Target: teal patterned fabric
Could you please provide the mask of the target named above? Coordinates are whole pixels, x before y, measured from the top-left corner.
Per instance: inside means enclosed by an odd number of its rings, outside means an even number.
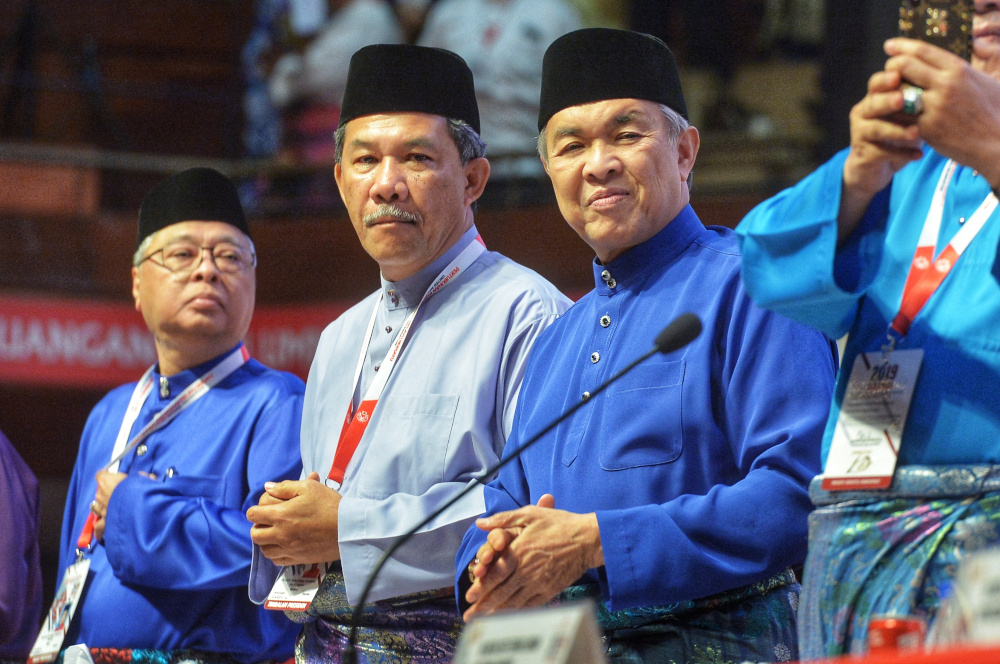
[[[913,615],[925,620],[931,629],[943,592],[949,587],[959,563],[972,552],[1000,545],[1000,466],[982,465],[974,466],[906,466],[897,469],[891,487],[887,490],[829,492],[822,490],[820,477],[811,482],[810,494],[815,507],[809,522],[809,552],[804,574],[802,604],[799,616],[800,649],[803,660],[865,652],[870,617],[879,614]]]
[[[369,603],[364,606],[358,633],[357,664],[430,664],[450,661],[463,623],[458,613],[453,588],[445,588]],[[307,612],[287,612],[288,617],[305,624],[296,645],[295,659],[297,664],[314,664],[339,662],[347,643],[353,608],[348,602],[343,574],[339,567],[334,567],[327,574]]]
[[[237,660],[223,653],[212,653],[187,649],[178,650],[134,649],[110,648],[89,648],[91,656],[95,664],[240,664]],[[57,660],[57,664],[62,664],[65,651],[62,651]]]
[[[739,664],[746,662],[786,662],[798,659],[795,619],[799,588],[793,572],[788,570],[762,582],[702,599],[659,606],[609,611],[601,599],[599,586],[571,586],[557,599],[561,602],[590,598],[597,604],[598,623],[604,631],[609,663],[614,664]]]

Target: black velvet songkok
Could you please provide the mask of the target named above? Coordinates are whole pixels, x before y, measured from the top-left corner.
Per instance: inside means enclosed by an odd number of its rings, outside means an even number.
[[[687,111],[674,55],[660,39],[643,33],[605,28],[589,28],[571,32],[555,40],[544,54],[538,129],[542,130],[553,115],[568,107],[604,100],[635,98],[665,105],[687,119]]]
[[[191,168],[174,175],[154,187],[144,199],[139,209],[137,247],[147,237],[153,233],[173,224],[188,221],[215,221],[227,223],[237,228],[249,237],[250,233],[244,212],[235,187],[231,181],[220,173],[210,168]]]
[[[448,50],[413,45],[377,44],[359,49],[351,58],[339,126],[359,117],[380,113],[413,112],[431,114],[464,121],[480,134],[480,122],[472,72],[460,56]]]

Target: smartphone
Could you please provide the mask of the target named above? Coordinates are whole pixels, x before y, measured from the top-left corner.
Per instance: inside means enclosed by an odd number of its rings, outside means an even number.
[[[971,60],[972,50],[972,19],[974,11],[974,2],[970,0],[902,0],[900,9],[899,28],[900,36],[924,41],[945,49],[967,60]]]

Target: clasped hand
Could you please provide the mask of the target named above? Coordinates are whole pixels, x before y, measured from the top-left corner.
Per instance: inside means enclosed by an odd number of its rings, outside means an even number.
[[[590,569],[604,564],[596,513],[578,514],[555,509],[554,497],[546,493],[535,506],[528,506],[476,520],[477,527],[488,532],[487,542],[481,546],[470,569],[473,580],[465,599],[472,605],[463,616],[467,620],[505,608],[521,608],[546,604]]]
[[[317,473],[311,472],[305,480],[292,480],[265,483],[265,491],[257,505],[248,509],[246,516],[253,525],[251,529],[251,539],[261,550],[264,556],[281,566],[327,562],[339,560],[338,523],[338,514],[341,495],[321,482]]]

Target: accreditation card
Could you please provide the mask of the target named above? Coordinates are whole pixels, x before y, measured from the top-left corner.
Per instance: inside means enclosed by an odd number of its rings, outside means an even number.
[[[862,353],[855,358],[829,451],[821,487],[828,491],[887,488],[891,483],[907,417],[923,356],[922,348]]]
[[[67,630],[82,596],[90,565],[90,558],[82,558],[68,567],[38,636],[27,660],[28,664],[41,664],[55,661],[60,651]]]
[[[282,571],[272,588],[264,604],[265,609],[289,611],[305,611],[310,605],[332,563],[318,563],[309,565],[293,565],[284,567]]]

